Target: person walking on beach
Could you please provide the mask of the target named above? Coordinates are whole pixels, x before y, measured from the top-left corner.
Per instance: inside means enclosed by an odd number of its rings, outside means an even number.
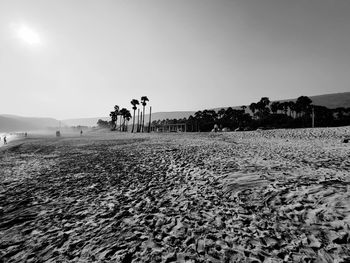
[[[4,139],[4,144],[7,144],[7,140],[5,135],[3,139]]]
[[[216,123],[214,126],[214,132],[218,132],[218,125]]]

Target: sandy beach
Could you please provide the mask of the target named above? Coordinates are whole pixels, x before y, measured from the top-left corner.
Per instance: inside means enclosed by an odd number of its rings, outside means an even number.
[[[330,128],[255,131],[249,132],[217,133],[127,134],[107,131],[86,133],[82,136],[29,138],[0,149],[0,262],[350,262],[350,143],[341,143],[342,137],[350,135],[350,127]]]

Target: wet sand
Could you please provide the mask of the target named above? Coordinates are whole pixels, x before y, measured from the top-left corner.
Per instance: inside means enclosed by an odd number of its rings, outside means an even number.
[[[108,132],[87,133],[83,136],[34,138],[0,151],[0,261],[11,262],[348,262],[350,257],[350,144],[341,144],[341,138],[350,134],[350,126],[341,128],[282,130],[228,133],[174,134],[124,134]]]

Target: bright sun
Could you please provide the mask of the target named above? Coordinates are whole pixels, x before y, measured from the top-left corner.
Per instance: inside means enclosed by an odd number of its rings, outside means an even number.
[[[25,42],[26,43],[34,46],[36,45],[40,45],[42,42],[39,35],[36,31],[25,25],[20,25],[22,26],[19,26],[16,33],[17,33],[18,38]]]

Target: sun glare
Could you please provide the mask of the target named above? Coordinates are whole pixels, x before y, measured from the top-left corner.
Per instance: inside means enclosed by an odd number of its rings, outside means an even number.
[[[18,38],[25,42],[26,43],[33,46],[38,45],[40,45],[42,42],[39,35],[36,31],[29,27],[24,25],[20,25],[22,26],[19,26],[16,33],[17,33]]]

